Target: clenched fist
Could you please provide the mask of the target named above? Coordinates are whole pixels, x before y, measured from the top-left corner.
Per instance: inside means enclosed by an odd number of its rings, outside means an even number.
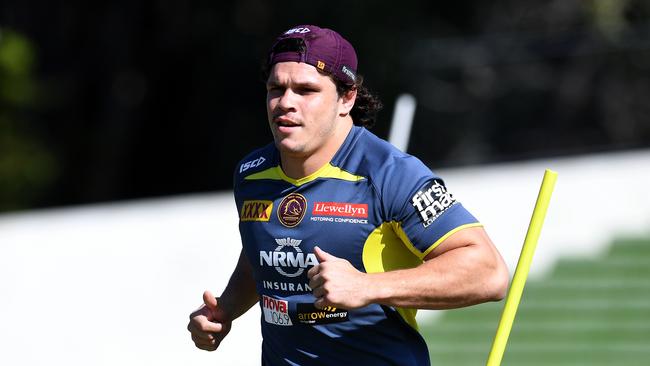
[[[368,275],[359,271],[348,261],[344,259],[336,257],[324,251],[318,247],[314,247],[314,253],[320,264],[313,266],[308,272],[309,285],[312,289],[313,295],[316,297],[315,306],[319,308],[330,306],[348,309],[353,309],[365,306],[370,303]]]
[[[208,351],[212,351],[216,350],[221,342],[230,331],[232,322],[227,316],[218,303],[218,299],[213,296],[209,291],[205,291],[203,295],[204,304],[198,309],[190,314],[190,320],[187,328],[190,332],[193,340],[197,348]]]

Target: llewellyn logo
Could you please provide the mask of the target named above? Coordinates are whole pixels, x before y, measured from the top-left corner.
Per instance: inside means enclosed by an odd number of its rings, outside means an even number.
[[[343,217],[368,218],[368,204],[362,204],[344,203],[336,202],[315,202],[312,212],[312,215],[317,216],[338,216]]]
[[[265,200],[245,200],[242,206],[240,217],[240,221],[269,221],[273,206],[273,202]]]
[[[307,205],[307,200],[303,195],[296,193],[291,193],[282,200],[279,205],[277,211],[277,215],[279,220],[284,226],[292,228],[298,225],[304,217]]]

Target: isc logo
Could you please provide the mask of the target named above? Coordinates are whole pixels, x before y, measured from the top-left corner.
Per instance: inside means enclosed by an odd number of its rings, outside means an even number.
[[[273,202],[265,200],[245,200],[242,206],[240,217],[241,221],[269,221],[273,206]]]
[[[295,33],[299,33],[303,34],[311,31],[310,30],[310,29],[306,27],[300,27],[296,28],[293,28],[285,32],[285,35],[287,35]]]
[[[241,173],[251,168],[254,168],[259,166],[267,160],[264,157],[260,156],[259,158],[243,163],[240,167],[239,172]]]

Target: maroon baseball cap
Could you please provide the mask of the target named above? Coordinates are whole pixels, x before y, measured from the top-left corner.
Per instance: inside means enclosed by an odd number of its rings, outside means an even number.
[[[357,67],[357,57],[353,46],[339,34],[333,30],[312,25],[300,25],[290,29],[279,36],[276,40],[269,53],[268,62],[269,67],[277,63],[290,61],[307,63],[331,75],[345,84],[350,85],[355,84]],[[287,47],[287,44],[297,45],[297,47]],[[297,41],[287,41],[292,39]]]

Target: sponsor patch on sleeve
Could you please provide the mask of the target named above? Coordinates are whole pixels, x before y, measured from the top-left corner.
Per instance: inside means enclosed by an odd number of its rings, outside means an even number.
[[[262,295],[262,307],[265,321],[268,323],[281,326],[292,326],[293,324],[289,315],[289,306],[288,301],[284,300],[278,299],[264,295]]]
[[[315,325],[335,323],[343,322],[349,320],[348,315],[348,310],[328,306],[323,309],[316,308],[313,303],[299,303],[297,304],[296,318],[299,323]]]
[[[411,204],[419,215],[424,227],[427,227],[433,223],[439,216],[456,202],[452,195],[447,190],[445,186],[438,180],[433,180],[420,189],[411,199]]]

